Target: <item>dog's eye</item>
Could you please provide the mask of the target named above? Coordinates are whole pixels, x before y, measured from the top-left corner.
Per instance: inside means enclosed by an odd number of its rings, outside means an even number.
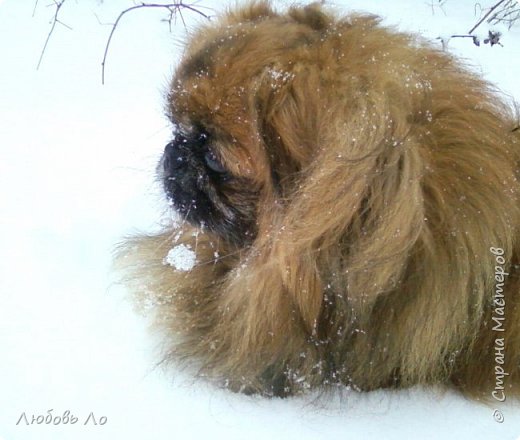
[[[202,146],[206,144],[209,138],[209,134],[204,130],[198,127],[175,126],[173,131],[174,135],[175,142],[180,145],[188,144],[191,146]]]
[[[197,141],[200,143],[205,144],[207,141],[209,137],[207,133],[205,132],[200,132],[197,137]]]
[[[215,154],[211,151],[207,151],[204,156],[204,159],[206,164],[209,169],[217,173],[226,173],[227,171],[221,163],[220,161]]]

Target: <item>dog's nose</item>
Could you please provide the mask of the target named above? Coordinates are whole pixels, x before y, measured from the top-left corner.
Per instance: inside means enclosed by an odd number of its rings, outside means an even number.
[[[165,150],[164,148],[163,158],[162,163],[163,161],[163,167],[166,172],[170,169],[172,162],[172,157],[174,153],[174,145],[173,141],[166,145]]]
[[[186,161],[185,153],[178,145],[176,141],[172,141],[166,145],[163,156],[163,167],[165,171],[171,171],[179,168],[183,166]]]
[[[172,154],[175,148],[175,141],[171,141],[165,146],[164,153],[165,155]]]

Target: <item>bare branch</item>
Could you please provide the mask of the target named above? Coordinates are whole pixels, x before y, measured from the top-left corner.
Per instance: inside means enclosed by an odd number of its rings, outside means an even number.
[[[504,6],[494,13],[487,21],[488,23],[493,24],[502,23],[506,23],[509,29],[514,25],[514,23],[520,20],[520,2],[509,0]]]
[[[184,27],[185,29],[186,27],[186,23],[184,19],[184,17],[182,13],[182,10],[180,9],[179,8],[178,12]]]
[[[145,8],[166,9],[170,13],[168,21],[171,29],[171,21],[176,18],[178,12],[185,26],[184,19],[182,15],[181,9],[186,9],[210,20],[210,16],[201,11],[198,7],[193,4],[189,4],[183,3],[183,0],[179,0],[178,2],[165,4],[147,3],[143,3],[131,7],[121,12],[115,21],[113,25],[106,44],[102,62],[101,64],[102,68],[102,84],[105,84],[105,69],[108,51],[115,32],[122,18],[129,13],[136,10]]]
[[[484,44],[490,44],[490,46],[498,45],[502,46],[500,39],[502,35],[501,32],[489,30],[487,38],[483,39]],[[480,38],[475,35],[451,35],[448,39],[443,41],[443,48],[445,48],[449,40],[453,38],[471,38],[473,42],[476,46],[480,46],[481,42]]]
[[[431,8],[432,12],[432,15],[435,15],[435,9],[436,7],[440,9],[446,17],[446,12],[444,9],[444,5],[447,0],[430,0],[430,3],[425,3]]]
[[[506,2],[511,1],[509,0],[500,0],[500,1],[490,8],[488,12],[478,21],[468,33],[468,34],[472,34],[486,19],[495,10],[501,5]]]
[[[471,38],[476,47],[481,45],[481,37],[483,43],[491,46],[498,45],[502,46],[501,40],[502,34],[500,31],[489,29],[486,37],[482,37],[472,33],[483,23],[486,22],[489,24],[506,23],[510,29],[513,24],[520,20],[520,2],[517,0],[500,0],[489,8],[483,8],[481,4],[477,2],[474,5],[474,11],[476,15],[478,9],[482,16],[467,34],[452,35],[448,37],[439,37],[445,50],[448,42],[453,38]]]
[[[52,20],[52,24],[48,34],[42,50],[40,56],[37,66],[37,70],[39,69],[43,59],[47,46],[56,26],[58,23],[64,26],[69,29],[71,29],[71,27],[65,24],[59,20],[58,16],[61,8],[66,0],[62,0],[58,1],[57,0],[53,0],[55,7],[55,12],[54,16]],[[33,13],[33,15],[35,11],[39,0],[36,1]]]
[[[36,0],[34,6],[32,16],[34,18],[38,4],[38,1],[40,0]]]

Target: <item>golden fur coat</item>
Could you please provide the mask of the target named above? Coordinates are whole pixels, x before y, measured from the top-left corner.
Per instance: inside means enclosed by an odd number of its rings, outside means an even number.
[[[126,280],[139,297],[153,303],[156,322],[169,340],[165,358],[191,367],[202,376],[239,391],[280,396],[343,384],[360,390],[418,385],[447,384],[475,397],[491,398],[493,392],[514,396],[520,393],[520,286],[519,282],[520,232],[520,138],[512,106],[507,105],[492,86],[475,75],[452,56],[418,37],[383,27],[375,16],[354,15],[340,18],[322,6],[293,7],[281,14],[266,2],[252,2],[200,27],[192,37],[172,83],[167,105],[176,125],[193,116],[227,133],[215,144],[222,161],[234,175],[242,176],[256,196],[254,208],[247,211],[254,218],[255,234],[251,241],[232,240],[212,230],[183,223],[156,235],[130,238],[117,256]],[[189,271],[178,271],[163,262],[169,249],[183,243],[196,254],[196,265]],[[238,208],[250,202],[237,186],[225,198]]]

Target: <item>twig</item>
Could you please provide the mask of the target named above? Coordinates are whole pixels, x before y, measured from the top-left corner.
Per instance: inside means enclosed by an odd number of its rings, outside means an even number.
[[[38,1],[40,0],[36,0],[34,6],[32,16],[34,19],[36,11],[38,5]]]
[[[183,22],[183,25],[185,29],[186,27],[186,23],[183,16],[181,8],[180,10],[179,8],[178,12],[182,22]]]
[[[507,23],[508,28],[510,29],[516,21],[520,20],[520,2],[516,2],[512,0],[509,0],[509,2],[505,4],[503,8],[493,14],[487,21],[488,23],[493,24],[501,23],[502,22]]]
[[[107,56],[112,39],[121,19],[127,14],[132,11],[144,8],[158,8],[167,9],[170,13],[169,21],[171,29],[171,20],[175,17],[177,12],[179,13],[184,24],[185,24],[181,11],[181,9],[186,9],[198,14],[207,19],[211,17],[192,5],[183,3],[183,0],[179,0],[178,2],[166,4],[144,3],[134,6],[122,11],[117,18],[113,25],[107,41],[101,65],[102,67],[102,84],[105,84],[105,69]]]
[[[443,13],[446,17],[446,12],[443,7],[446,0],[437,0],[437,4],[434,3],[434,0],[431,0],[430,3],[426,3],[426,5],[430,6],[432,11],[432,15],[435,15],[435,7],[438,7]]]
[[[451,35],[450,38],[474,38],[474,36],[472,35]]]
[[[468,33],[468,34],[472,34],[476,29],[477,27],[481,25],[492,12],[502,4],[510,0],[501,0],[498,2],[493,6],[490,9],[473,27]]]
[[[45,43],[41,52],[39,60],[37,66],[37,70],[39,69],[43,59],[47,46],[56,26],[57,22],[69,29],[72,28],[59,20],[58,17],[61,8],[66,0],[59,0],[61,1],[53,0],[56,7],[55,13],[52,22],[51,28],[47,36]],[[38,3],[38,0],[37,0],[34,9],[35,10]]]
[[[496,23],[501,21],[508,22],[510,27],[518,19],[520,19],[520,9],[516,9],[516,7],[511,0],[501,0],[491,7],[477,23],[472,28],[467,34],[460,35],[451,35],[447,40],[439,37],[442,41],[443,47],[444,49],[451,38],[472,38],[474,44],[480,47],[480,39],[477,35],[473,35],[473,33],[486,19],[488,23]],[[484,39],[484,44],[489,44],[492,46],[496,44],[502,46],[500,40],[501,36],[501,32],[489,30],[487,38]],[[475,3],[475,13],[478,6],[482,13],[482,7],[479,3]],[[512,18],[508,18],[510,15],[517,13]],[[497,11],[496,11],[501,6],[503,7]]]

